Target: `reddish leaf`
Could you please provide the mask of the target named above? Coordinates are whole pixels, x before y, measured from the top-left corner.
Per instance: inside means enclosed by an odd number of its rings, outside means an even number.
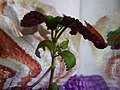
[[[45,20],[44,16],[42,16],[44,15],[36,11],[32,11],[28,13],[23,17],[23,19],[21,21],[21,26],[24,27],[30,27],[35,26],[44,22]]]
[[[97,48],[102,49],[106,47],[107,47],[108,44],[106,43],[104,39],[100,34],[101,33],[98,33],[94,27],[85,21],[85,22],[87,26],[88,31],[89,29],[89,36],[88,34],[89,38],[88,40],[92,41]]]

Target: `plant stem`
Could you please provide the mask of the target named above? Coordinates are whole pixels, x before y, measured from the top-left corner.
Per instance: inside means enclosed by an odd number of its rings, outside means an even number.
[[[57,37],[56,42],[62,34],[66,29],[68,27],[64,27],[62,31],[61,31]]]
[[[51,62],[52,69],[51,68],[50,81],[49,81],[49,87],[48,87],[48,90],[50,90],[50,86],[52,84],[53,81],[53,77],[54,77],[54,71],[55,71],[55,57],[57,57],[58,55],[55,55],[56,54],[56,51],[55,50],[53,52],[51,52],[51,56],[52,56],[52,62]],[[58,32],[55,32],[55,37],[54,38],[56,39],[53,41],[56,44],[57,41],[62,34],[65,30],[68,27],[64,27],[65,28],[61,27],[60,29],[62,29],[62,31],[58,34],[59,31]],[[53,35],[52,33],[51,35]],[[57,34],[59,35],[57,36]],[[53,38],[52,39],[53,40]],[[62,29],[63,28],[63,29]],[[52,37],[53,37],[53,36]]]
[[[48,87],[48,90],[50,90],[50,85],[52,84],[53,81],[53,78],[54,78],[54,71],[55,71],[55,58],[59,55],[55,55],[56,54],[56,49],[52,51],[51,51],[52,61],[51,61],[51,65],[50,68],[45,72],[43,76],[31,86],[32,88],[35,86],[49,73],[49,71],[51,71],[51,73],[50,73],[50,81],[49,81],[49,87]],[[51,31],[51,39],[52,39],[52,41],[56,44],[57,41],[62,34],[64,32],[67,27],[64,27],[65,28],[61,27],[60,29],[62,29],[62,31],[58,34],[59,31],[58,32],[55,32],[55,36],[54,36],[54,31],[53,30]],[[58,34],[58,37],[57,34]],[[63,29],[62,28],[63,28]],[[54,39],[55,39],[55,40]]]
[[[51,38],[53,41],[53,37],[54,33],[53,30],[51,30]]]
[[[53,81],[54,74],[55,68],[55,59],[54,61],[55,58],[53,54],[52,57],[51,67],[52,66],[50,77],[49,86],[50,88],[50,85]],[[49,88],[48,87],[48,89],[49,89]]]
[[[55,39],[60,30],[62,30],[63,26],[59,27],[55,30]]]
[[[40,79],[31,86],[32,87],[36,86],[43,78],[47,75],[52,68],[52,66],[48,68],[48,69]]]

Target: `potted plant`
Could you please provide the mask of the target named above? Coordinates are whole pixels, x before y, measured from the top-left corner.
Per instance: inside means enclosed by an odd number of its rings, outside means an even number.
[[[68,28],[70,28],[70,35],[75,35],[78,33],[79,33],[85,38],[83,39],[87,39],[93,43],[95,47],[99,49],[103,49],[107,47],[108,45],[100,34],[96,31],[94,27],[85,21],[86,26],[85,26],[77,19],[73,18],[69,16],[63,15],[63,17],[59,16],[54,17],[49,15],[46,15],[42,13],[36,11],[32,11],[25,15],[21,21],[21,26],[24,27],[31,27],[39,24],[46,23],[47,28],[50,32],[50,34],[51,38],[48,40],[44,40],[40,42],[39,43],[36,49],[35,53],[37,57],[41,58],[40,51],[39,53],[39,48],[41,48],[44,50],[49,49],[49,51],[51,55],[52,60],[50,68],[49,68],[39,80],[32,85],[31,86],[19,87],[13,87],[10,89],[15,90],[13,89],[20,90],[30,90],[35,86],[42,80],[40,79],[45,77],[47,73],[51,72],[50,75],[50,77],[49,86],[44,88],[43,90],[47,90],[45,89],[52,90],[60,90],[60,89],[64,90],[68,90],[71,88],[72,88],[71,90],[72,90],[77,87],[76,84],[84,82],[89,81],[89,79],[92,81],[93,79],[93,82],[90,82],[92,85],[92,83],[95,85],[90,86],[88,83],[86,86],[82,84],[82,86],[78,85],[80,89],[81,88],[86,89],[90,87],[94,87],[98,81],[102,81],[101,82],[105,89],[104,90],[106,90],[106,88],[108,88],[105,82],[102,77],[96,75],[94,76],[89,76],[85,77],[83,76],[77,77],[76,75],[72,77],[63,85],[57,85],[57,83],[55,82],[53,82],[53,78],[55,71],[56,66],[55,61],[56,63],[56,57],[60,57],[63,58],[64,62],[66,66],[66,70],[68,70],[72,68],[76,65],[76,58],[72,52],[68,50],[68,46],[69,40],[61,41],[63,42],[58,43],[58,41],[60,37],[64,32]],[[70,86],[71,81],[75,81],[75,79],[77,83],[72,83],[72,86]],[[96,88],[101,88],[98,86],[96,86]],[[74,89],[77,90],[79,89]],[[42,90],[41,88],[40,90]]]

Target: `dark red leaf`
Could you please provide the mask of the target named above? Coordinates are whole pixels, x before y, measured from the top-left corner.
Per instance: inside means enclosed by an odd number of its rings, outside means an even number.
[[[66,27],[69,27],[71,29],[70,34],[72,35],[76,35],[77,33],[78,32],[83,35],[84,39],[88,39],[88,40],[92,41],[96,48],[102,49],[108,46],[107,45],[105,42],[103,37],[97,32],[93,26],[86,22],[85,22],[87,26],[86,28],[83,24],[82,26],[82,24],[78,19],[72,18],[69,16],[65,16],[64,14],[63,20],[62,18],[61,24]]]
[[[99,49],[102,49],[104,48],[107,47],[108,44],[105,42],[104,38],[100,35],[101,34],[96,31],[96,29],[94,27],[85,21],[86,25],[87,25],[87,28],[86,31],[88,31],[89,35],[87,36],[88,37],[88,40],[92,41],[94,43],[95,47],[99,48]],[[89,31],[88,30],[89,30]]]
[[[79,30],[82,26],[82,25],[81,21],[80,23],[78,19],[72,18],[69,16],[65,16],[65,14],[61,22],[61,23],[63,26],[71,28],[70,34],[72,35],[76,35]]]
[[[28,13],[23,17],[23,19],[21,21],[21,26],[24,27],[30,27],[35,26],[44,22],[45,20],[44,16],[42,16],[44,15],[36,11],[32,11]]]

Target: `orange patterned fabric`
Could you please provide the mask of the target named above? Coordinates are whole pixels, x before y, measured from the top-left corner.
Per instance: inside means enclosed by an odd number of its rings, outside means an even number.
[[[0,66],[0,90],[2,90],[2,89],[7,78],[9,78],[13,77],[16,73],[17,72],[5,66],[1,65]]]
[[[117,54],[112,56],[106,59],[108,59],[108,60],[106,64],[105,71],[106,72],[104,72],[107,79],[112,80],[117,82],[116,85],[120,86],[120,54],[119,53]]]
[[[3,58],[8,58],[8,57],[12,59],[16,60],[24,64],[29,67],[30,70],[28,75],[22,78],[22,81],[18,83],[19,86],[23,86],[27,84],[31,79],[32,78],[36,77],[41,71],[41,65],[34,59],[28,54],[14,41],[13,40],[10,36],[9,36],[1,29],[0,30],[0,57]],[[2,78],[2,77],[0,78],[1,80]]]

